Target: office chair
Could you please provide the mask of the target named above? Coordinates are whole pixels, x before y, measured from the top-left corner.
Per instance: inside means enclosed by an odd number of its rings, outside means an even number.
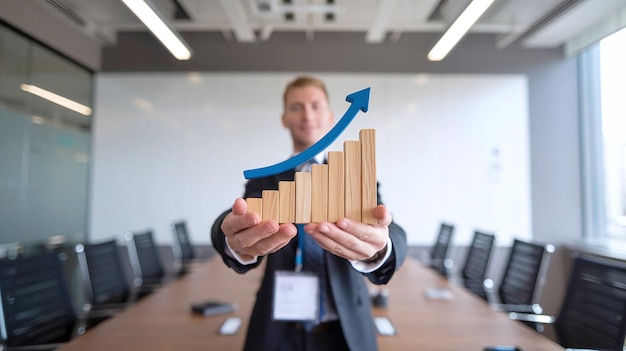
[[[430,267],[434,269],[439,273],[445,276],[448,276],[448,268],[452,265],[449,259],[446,258],[450,244],[454,231],[454,225],[441,222],[436,242],[430,252],[430,256],[426,258],[426,264]]]
[[[114,239],[106,242],[77,244],[75,248],[83,288],[87,302],[83,306],[83,310],[93,316],[97,315],[101,317],[100,321],[116,315],[137,299],[147,294],[139,294],[138,290],[130,287],[123,268],[118,246]]]
[[[174,237],[174,241],[173,250],[177,267],[179,274],[183,274],[189,271],[192,264],[203,261],[204,259],[196,256],[194,249],[189,237],[186,222],[182,220],[172,223],[172,230]]]
[[[132,269],[134,276],[134,283],[135,287],[143,289],[145,291],[153,291],[170,278],[164,269],[158,251],[158,249],[153,239],[152,231],[149,230],[144,232],[136,233],[129,232],[125,234],[125,238],[126,242]]]
[[[492,279],[486,279],[484,284],[489,302],[493,309],[514,312],[541,314],[543,310],[537,301],[543,287],[545,276],[551,254],[556,250],[552,244],[540,245],[515,239],[498,289],[496,294]],[[532,328],[541,331],[543,327],[541,324],[525,323]]]
[[[510,317],[517,320],[540,323],[554,323],[555,329],[560,345],[567,348],[606,350],[623,350],[626,333],[626,263],[612,260],[580,256],[574,259],[572,271],[564,299],[557,317],[517,313],[509,313]]]
[[[473,238],[461,273],[461,278],[463,286],[486,301],[488,300],[483,284],[490,259],[496,235],[475,230]]]
[[[24,349],[50,350],[56,348],[61,343],[69,341],[73,336],[84,333],[85,330],[81,320],[74,311],[61,260],[67,258],[66,254],[49,252],[31,256],[21,256],[14,259],[0,259],[0,286],[1,308],[0,331],[3,343],[2,350]]]
[[[186,222],[182,220],[172,223],[172,228],[174,236],[175,241],[174,250],[174,254],[176,259],[183,263],[187,262],[192,261],[196,258],[193,247],[190,241],[187,229]]]

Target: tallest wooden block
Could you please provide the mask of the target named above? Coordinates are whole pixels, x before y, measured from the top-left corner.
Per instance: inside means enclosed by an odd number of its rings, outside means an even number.
[[[361,147],[361,210],[362,222],[368,224],[376,224],[377,220],[374,215],[374,211],[377,205],[377,189],[376,166],[376,162],[375,129],[361,129],[359,135],[359,139]]]

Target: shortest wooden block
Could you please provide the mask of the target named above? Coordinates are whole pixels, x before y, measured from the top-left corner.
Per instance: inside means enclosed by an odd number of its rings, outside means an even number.
[[[261,218],[262,218],[263,210],[263,202],[261,198],[246,198],[246,202],[248,207],[248,212],[251,212],[256,214]]]

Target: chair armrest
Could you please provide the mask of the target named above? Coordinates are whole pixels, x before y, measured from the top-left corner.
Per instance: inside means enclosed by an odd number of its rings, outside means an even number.
[[[95,320],[105,318],[113,317],[119,315],[125,309],[131,305],[130,301],[129,303],[120,303],[100,304],[94,305],[87,303],[83,305],[83,311],[78,314],[78,319],[82,321],[87,322],[90,320]]]
[[[137,296],[147,292],[150,293],[154,292],[159,289],[163,286],[162,282],[146,281],[145,282],[140,280],[139,283],[135,282],[132,288],[132,293],[137,295],[135,296]]]
[[[492,279],[485,279],[483,282],[483,288],[487,297],[487,300],[490,305],[493,305],[500,304],[499,297],[494,283]]]
[[[527,322],[546,324],[551,324],[555,322],[555,317],[548,315],[546,315],[525,313],[509,312],[509,318],[515,320]]]
[[[543,313],[543,308],[538,304],[527,305],[519,304],[490,304],[491,309],[497,311],[502,311],[514,313],[536,314],[538,315]]]
[[[103,311],[120,311],[131,306],[133,300],[128,302],[112,303],[97,304],[85,303],[83,306],[83,312],[88,313]]]
[[[7,347],[3,345],[0,345],[0,350],[5,351],[50,351],[54,350],[64,344],[65,343],[51,343],[49,344],[44,344],[24,346],[15,346]]]
[[[106,318],[116,316],[124,310],[122,309],[98,309],[82,313],[78,316],[80,320],[82,320],[86,321],[90,319],[95,319]]]
[[[492,309],[498,311],[515,312],[522,313],[535,314],[539,314],[543,313],[543,308],[538,304],[532,304],[528,305],[522,304],[502,304],[499,299],[498,293],[492,280],[487,278],[483,283],[483,285],[487,298],[489,304]]]

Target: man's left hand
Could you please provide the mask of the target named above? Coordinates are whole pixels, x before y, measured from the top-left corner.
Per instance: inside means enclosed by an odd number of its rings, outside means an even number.
[[[378,224],[366,224],[346,218],[342,218],[335,223],[329,222],[313,223],[307,224],[304,228],[305,232],[310,235],[319,243],[321,247],[335,255],[339,256],[351,261],[365,261],[377,256],[378,253],[384,249],[387,244],[389,235],[389,231],[388,226],[392,223],[392,218],[391,214],[384,205],[378,205],[374,210],[374,214],[377,219]]]

